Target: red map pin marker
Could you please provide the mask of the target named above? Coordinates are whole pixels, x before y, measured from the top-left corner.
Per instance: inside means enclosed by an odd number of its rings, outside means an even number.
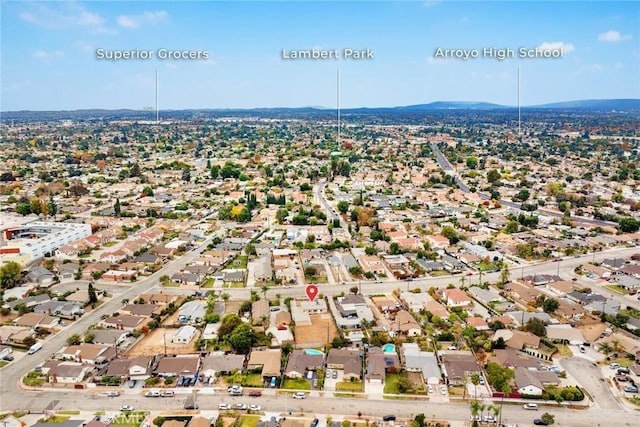
[[[317,286],[313,285],[308,285],[306,288],[306,293],[311,302],[313,302],[315,298],[316,298],[318,294],[318,290]]]

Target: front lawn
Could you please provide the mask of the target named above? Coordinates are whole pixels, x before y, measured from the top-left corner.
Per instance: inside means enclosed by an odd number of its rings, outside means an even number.
[[[282,388],[286,389],[307,390],[311,390],[311,386],[309,382],[304,379],[300,378],[294,379],[289,378],[285,378]]]
[[[400,374],[387,373],[385,379],[385,383],[383,393],[388,394],[400,394],[398,387],[398,382],[401,376]]]
[[[256,427],[258,422],[260,421],[260,416],[256,415],[244,415],[239,418],[237,423],[237,427]]]
[[[229,376],[225,378],[225,382],[230,385],[238,384],[247,387],[263,387],[264,383],[262,376],[259,374],[247,374],[237,373],[237,374]]]
[[[341,392],[363,392],[364,390],[364,386],[362,382],[358,381],[359,382],[338,382],[335,387],[335,390]]]
[[[621,295],[627,295],[628,293],[628,291],[624,288],[618,285],[604,285],[604,287],[612,291]]]

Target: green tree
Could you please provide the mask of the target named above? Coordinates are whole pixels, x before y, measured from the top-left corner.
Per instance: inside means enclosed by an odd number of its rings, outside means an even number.
[[[54,221],[55,219],[56,214],[57,216],[58,209],[52,193],[50,193],[48,202],[47,207],[48,205],[48,215],[54,217]]]
[[[473,373],[471,376],[471,382],[474,386],[474,399],[477,399],[477,387],[480,383],[480,374],[476,373]]]
[[[500,276],[501,284],[504,286],[509,280],[510,272],[508,266],[505,264],[503,268],[501,270]]]
[[[88,302],[91,306],[92,305],[98,302],[97,294],[94,287],[92,282],[90,282],[88,286]]]
[[[532,333],[537,336],[542,337],[546,335],[546,329],[544,323],[540,319],[533,317],[527,321],[523,328],[526,331]]]
[[[21,265],[14,261],[9,261],[0,266],[0,287],[3,289],[8,289],[14,287],[17,283],[21,277]]]
[[[95,339],[95,334],[91,332],[89,332],[85,335],[84,340],[84,342],[87,343],[93,343],[93,342]]]
[[[252,243],[250,243],[246,245],[245,249],[245,253],[250,256],[256,256],[257,254],[256,248],[254,244]]]
[[[501,176],[499,172],[495,169],[492,169],[487,172],[487,179],[489,183],[494,184],[500,180]]]
[[[114,206],[114,212],[116,216],[119,216],[121,213],[121,204],[119,198],[117,198],[115,203]]]
[[[243,322],[238,315],[234,313],[229,313],[223,317],[220,328],[219,327],[218,333],[219,337],[223,338],[232,333],[235,329],[237,327]],[[224,299],[224,293],[223,296]]]
[[[69,336],[66,341],[69,346],[75,345],[79,345],[82,341],[82,339],[80,335],[78,334],[74,334],[70,336]]]
[[[31,212],[30,204],[28,203],[17,203],[15,208],[16,212],[17,213],[24,216],[29,215]]]
[[[547,412],[546,412],[542,414],[541,418],[545,423],[547,425],[553,425],[555,422],[555,416]]]
[[[471,156],[473,157],[468,157],[466,161],[466,164],[469,169],[476,169],[478,164],[478,160],[477,157]]]
[[[559,303],[556,299],[552,298],[545,298],[543,302],[543,309],[545,313],[553,314],[559,307]]]
[[[184,168],[182,171],[182,181],[186,182],[190,182],[191,178],[191,173],[189,168]]]
[[[478,400],[474,400],[469,403],[470,410],[472,417],[473,420],[472,425],[474,427],[478,427],[479,425],[478,419],[481,411],[482,411],[483,407],[482,403]]]
[[[349,206],[349,202],[344,200],[342,200],[338,202],[337,207],[340,213],[345,214],[347,213]]]
[[[237,326],[233,331],[227,338],[227,341],[236,352],[242,354],[248,354],[250,350],[253,345],[257,340],[256,333],[250,325],[244,323]]]
[[[509,384],[511,379],[513,379],[515,375],[515,371],[508,367],[504,367],[494,362],[489,362],[486,367],[487,377],[488,382],[497,390],[502,390],[506,388]]]
[[[149,197],[153,197],[154,195],[154,193],[151,187],[147,186],[142,190],[142,194],[145,196]]]

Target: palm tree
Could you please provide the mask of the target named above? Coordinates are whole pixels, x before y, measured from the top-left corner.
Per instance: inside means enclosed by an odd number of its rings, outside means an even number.
[[[263,296],[266,301],[267,297],[266,295],[268,290],[270,289],[269,286],[265,285],[264,284],[261,288],[262,292],[263,292]]]
[[[610,342],[613,348],[613,351],[617,353],[624,351],[624,347],[620,342],[618,339],[614,339]]]
[[[502,394],[499,411],[499,417],[498,426],[502,426],[501,416],[502,418],[502,408],[504,400],[505,395],[509,395],[511,392],[511,387],[508,382],[505,382],[500,390],[499,390]]]
[[[509,269],[507,265],[506,265],[502,268],[500,276],[501,282],[503,286],[509,281],[510,273]]]
[[[477,418],[483,407],[482,403],[476,400],[474,400],[470,402],[470,409],[473,421],[472,426],[474,427],[478,427],[479,424]]]
[[[493,412],[493,416],[497,419],[499,415],[501,412],[501,408],[497,406],[492,406],[494,405],[490,406],[490,410]]]
[[[474,399],[478,400],[477,399],[477,387],[480,383],[480,375],[477,373],[475,373],[471,375],[471,382],[474,386]]]
[[[227,303],[230,297],[231,296],[227,293],[223,293],[220,295],[224,302]]]
[[[607,342],[604,342],[600,344],[599,348],[601,352],[607,356],[614,351],[611,345]]]

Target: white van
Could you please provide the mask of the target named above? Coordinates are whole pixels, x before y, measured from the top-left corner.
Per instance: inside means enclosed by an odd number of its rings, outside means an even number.
[[[42,343],[38,342],[37,342],[29,348],[28,353],[30,355],[35,353],[40,350],[43,346]]]

